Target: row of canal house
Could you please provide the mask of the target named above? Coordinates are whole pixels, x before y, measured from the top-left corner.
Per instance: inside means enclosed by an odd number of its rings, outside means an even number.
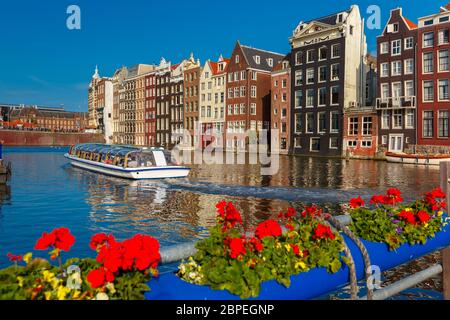
[[[207,60],[203,65],[193,55],[177,64],[161,59],[159,64],[122,67],[110,78],[101,78],[96,70],[90,87],[89,112],[92,124],[111,122],[112,133],[107,136],[107,142],[170,147],[181,141],[186,148],[204,148],[211,144],[228,149],[245,149],[249,141],[245,133],[249,130],[270,130],[272,137],[277,129],[276,145],[282,153],[305,155],[370,158],[383,155],[385,151],[400,152],[444,152],[449,144],[449,51],[450,5],[441,8],[438,13],[420,19],[416,24],[404,17],[401,8],[393,10],[382,32],[377,38],[377,58],[368,55],[363,19],[357,5],[353,5],[349,9],[320,18],[300,22],[289,39],[291,50],[287,55],[251,47],[237,42],[229,58],[220,57],[215,61]],[[97,116],[103,109],[109,111],[102,117]],[[112,96],[112,103],[101,102]],[[191,133],[183,135],[183,129],[187,129]],[[201,132],[203,136],[194,135],[195,131]]]
[[[381,151],[402,152],[437,153],[446,153],[450,152],[449,127],[449,114],[450,108],[449,85],[450,73],[449,60],[450,40],[449,36],[450,24],[450,3],[436,13],[418,19],[418,24],[413,23],[404,16],[401,8],[392,10],[389,20],[377,41],[378,66],[379,74],[378,95],[376,107],[379,117],[379,143]]]

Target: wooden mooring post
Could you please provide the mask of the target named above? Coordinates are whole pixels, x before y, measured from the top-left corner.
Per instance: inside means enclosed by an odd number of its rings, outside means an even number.
[[[443,295],[445,300],[450,300],[450,246],[442,250],[442,266],[443,270],[442,274],[443,290]],[[449,180],[450,176],[450,162],[440,162],[440,185],[442,189],[446,195],[447,205],[447,215],[450,211],[449,209],[450,205],[450,184]]]

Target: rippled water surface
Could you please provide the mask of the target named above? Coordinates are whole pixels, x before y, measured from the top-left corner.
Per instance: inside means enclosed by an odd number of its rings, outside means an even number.
[[[205,236],[207,227],[214,223],[215,212],[214,204],[221,199],[232,200],[242,212],[247,227],[292,205],[298,206],[307,203],[316,203],[333,209],[353,196],[360,195],[367,200],[375,192],[382,192],[389,187],[399,187],[408,200],[439,184],[439,172],[437,168],[395,164],[377,161],[320,159],[280,156],[278,173],[272,176],[262,176],[260,165],[193,165],[191,175],[185,179],[172,179],[157,181],[131,181],[109,177],[71,167],[63,156],[68,148],[6,148],[4,158],[13,164],[12,180],[8,189],[0,189],[0,267],[7,264],[6,254],[10,252],[21,254],[31,250],[35,241],[43,231],[49,231],[56,227],[65,226],[71,229],[77,240],[70,254],[77,256],[93,256],[88,246],[89,239],[94,233],[103,232],[112,233],[122,239],[139,232],[149,234],[158,238],[164,246]]]

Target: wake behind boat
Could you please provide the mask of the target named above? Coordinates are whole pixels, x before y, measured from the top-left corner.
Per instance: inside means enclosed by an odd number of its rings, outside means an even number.
[[[137,180],[142,179],[179,178],[188,176],[190,168],[178,165],[172,162],[169,153],[161,148],[140,148],[128,146],[99,144],[87,143],[89,144],[79,144],[71,147],[69,153],[63,155],[69,159],[72,166],[112,176]]]

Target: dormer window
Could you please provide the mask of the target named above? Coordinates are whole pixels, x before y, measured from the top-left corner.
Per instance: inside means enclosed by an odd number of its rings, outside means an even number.
[[[283,69],[287,69],[289,66],[289,62],[288,61],[284,61],[283,64]]]
[[[342,23],[343,21],[343,14],[342,13],[338,15],[338,23]]]
[[[268,61],[267,62],[270,67],[273,67],[273,60],[274,59],[270,58],[266,60]]]
[[[218,67],[219,69],[219,71],[223,71],[224,70],[224,66],[223,63],[219,63]]]
[[[239,55],[236,55],[235,59],[235,63],[239,63],[240,58]]]
[[[399,30],[399,24],[397,23],[396,22],[393,26],[393,32],[398,32]]]
[[[260,64],[260,56],[256,55],[258,56],[254,56],[254,61],[258,64]]]

